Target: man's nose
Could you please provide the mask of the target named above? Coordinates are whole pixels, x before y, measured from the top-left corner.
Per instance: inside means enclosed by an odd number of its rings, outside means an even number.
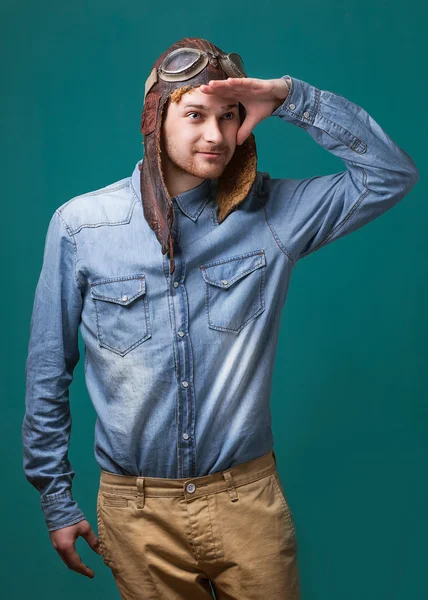
[[[204,131],[204,138],[206,142],[217,143],[221,142],[223,139],[223,135],[218,123],[216,120],[207,121]]]

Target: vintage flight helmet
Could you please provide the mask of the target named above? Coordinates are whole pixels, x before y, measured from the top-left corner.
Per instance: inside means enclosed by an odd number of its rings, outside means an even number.
[[[178,102],[184,93],[203,84],[207,85],[211,79],[222,80],[231,77],[247,77],[241,57],[235,53],[226,54],[215,45],[202,38],[183,38],[172,45],[157,59],[145,84],[144,105],[141,118],[141,132],[144,137],[144,155],[140,170],[140,185],[144,216],[160,243],[163,256],[167,253],[170,261],[170,273],[174,273],[174,241],[173,236],[174,208],[163,177],[161,158],[161,142],[162,122],[169,99],[173,102]],[[218,219],[219,225],[243,201],[248,194],[255,180],[257,172],[257,155],[254,135],[251,133],[241,146],[236,146],[234,154],[216,183],[216,200],[218,207]],[[239,102],[239,116],[241,125],[246,115],[245,107]]]

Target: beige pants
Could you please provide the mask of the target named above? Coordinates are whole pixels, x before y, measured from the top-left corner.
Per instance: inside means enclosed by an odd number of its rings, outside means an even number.
[[[188,479],[176,479],[124,476],[101,471],[100,486],[97,503],[98,533],[104,562],[111,570],[122,598],[128,600],[204,600],[212,598],[211,584],[218,600],[300,600],[296,533],[293,518],[277,472],[275,454],[271,451],[266,455],[210,475]]]

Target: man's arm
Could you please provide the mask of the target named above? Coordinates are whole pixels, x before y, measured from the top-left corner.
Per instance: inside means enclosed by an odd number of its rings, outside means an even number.
[[[410,156],[396,144],[364,109],[334,92],[321,90],[299,79],[285,75],[280,79],[285,79],[290,88],[286,98],[271,114],[305,129],[316,142],[330,152],[343,160],[347,167],[346,171],[324,176],[316,176],[302,180],[290,179],[268,179],[264,182],[266,187],[266,213],[269,224],[276,234],[283,250],[294,262],[371,221],[398,203],[413,187],[419,179],[419,172]]]
[[[48,530],[53,531],[77,523],[85,518],[71,494],[74,471],[68,459],[68,452],[71,428],[71,416],[69,402],[69,386],[73,378],[73,370],[79,359],[78,340],[78,329],[82,306],[82,296],[75,270],[75,243],[58,211],[52,217],[47,231],[42,268],[36,290],[30,328],[30,336],[26,366],[26,410],[22,426],[23,458],[25,477],[40,493],[41,503]]]

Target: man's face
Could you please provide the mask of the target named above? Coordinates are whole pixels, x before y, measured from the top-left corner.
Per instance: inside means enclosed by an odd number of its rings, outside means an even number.
[[[240,126],[238,102],[214,94],[205,94],[198,88],[194,88],[183,94],[178,102],[169,101],[167,112],[162,125],[162,146],[169,160],[168,170],[178,176],[188,174],[201,179],[212,178],[218,178],[222,173],[235,152],[237,132]],[[218,153],[214,156],[203,154],[208,152]]]

